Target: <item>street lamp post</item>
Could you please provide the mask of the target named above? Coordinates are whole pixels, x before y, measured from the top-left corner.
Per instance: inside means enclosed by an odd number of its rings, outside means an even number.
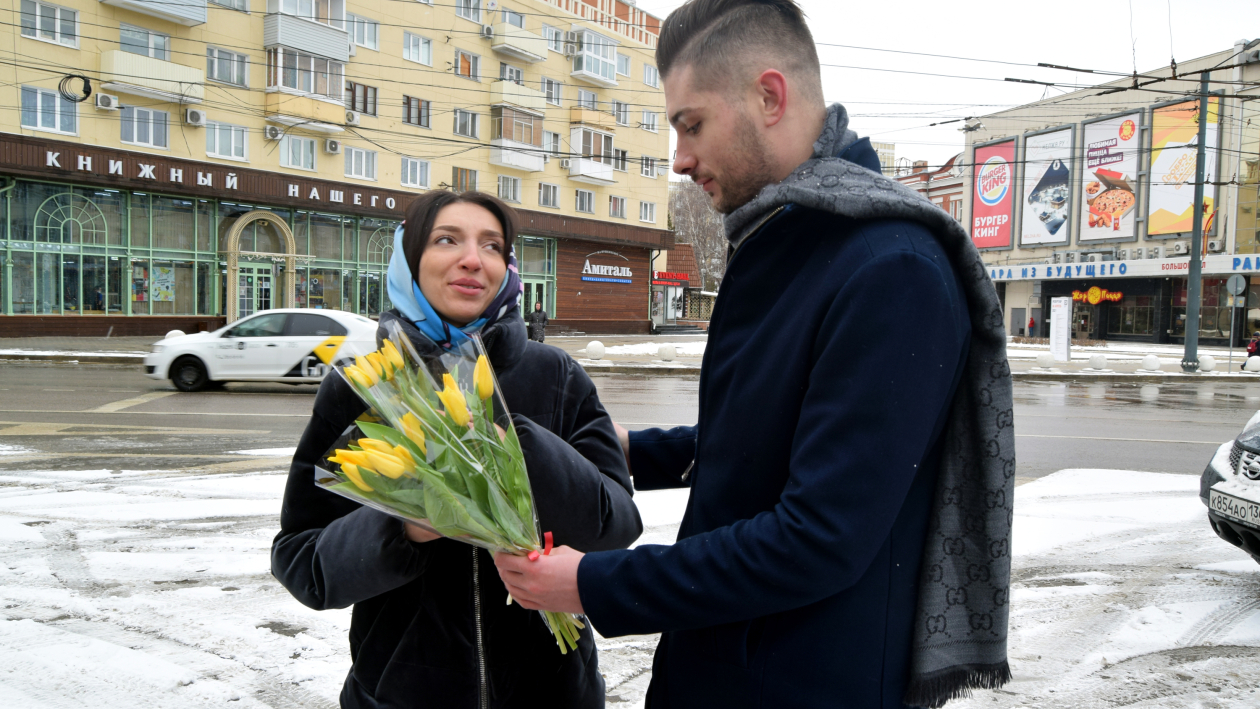
[[[1199,371],[1198,350],[1199,323],[1202,297],[1202,261],[1204,196],[1206,176],[1206,151],[1210,70],[1201,73],[1201,83],[1199,96],[1198,129],[1193,216],[1193,226],[1189,267],[1184,355],[1181,365],[1184,372],[1193,373]]]

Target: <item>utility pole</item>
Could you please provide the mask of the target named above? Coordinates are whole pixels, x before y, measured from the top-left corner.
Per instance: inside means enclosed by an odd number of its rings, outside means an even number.
[[[1206,146],[1208,121],[1210,70],[1201,73],[1201,82],[1199,98],[1197,150],[1196,159],[1196,178],[1194,195],[1193,226],[1189,268],[1184,356],[1181,365],[1184,372],[1195,373],[1199,370],[1198,349],[1199,325],[1202,296],[1202,260],[1201,253],[1203,242],[1203,204],[1206,176]]]

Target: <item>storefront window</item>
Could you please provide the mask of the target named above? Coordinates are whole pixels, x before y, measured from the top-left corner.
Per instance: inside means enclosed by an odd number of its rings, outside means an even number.
[[[31,314],[35,313],[34,260],[34,254],[26,251],[16,251],[11,254],[14,264],[13,271],[12,296],[13,314]]]
[[[310,213],[311,254],[320,259],[337,260],[342,260],[343,224],[343,217],[334,215]],[[347,255],[354,252],[348,250]]]
[[[190,200],[160,196],[154,196],[152,202],[153,248],[187,251],[195,251],[195,231],[194,202]]]
[[[547,238],[522,236],[517,239],[515,248],[521,277],[525,287],[521,306],[523,315],[533,311],[535,303],[541,302],[549,317],[555,317],[556,240]]]
[[[82,307],[80,287],[80,256],[73,254],[66,254],[62,256],[63,278],[63,306],[65,314],[82,314]]]
[[[150,229],[149,212],[150,200],[149,195],[140,193],[132,193],[130,197],[129,214],[130,238],[130,245],[134,248],[148,248],[150,244]]]
[[[120,314],[124,312],[123,297],[127,287],[124,278],[125,259],[121,257],[110,257],[107,266],[106,304],[108,314]]]
[[[198,200],[196,207],[196,219],[197,251],[207,252],[213,250],[211,235],[215,233],[213,225],[216,210],[213,202],[208,200]]]
[[[59,314],[61,303],[61,288],[60,253],[38,252],[36,256],[36,296],[35,313],[40,314]]]
[[[130,264],[130,284],[131,310],[133,314],[149,314],[149,281],[150,275],[149,264],[148,260],[133,259]]]
[[[188,315],[196,313],[196,297],[195,266],[193,262],[182,262],[154,261],[150,276],[149,299],[152,305],[152,315]]]
[[[1228,294],[1225,288],[1226,278],[1203,278],[1202,305],[1200,312],[1200,338],[1228,338],[1231,330],[1231,309],[1228,305]],[[1183,279],[1175,282],[1171,310],[1173,337],[1185,337],[1187,313],[1188,281]]]
[[[317,269],[311,269],[308,289],[309,295],[309,307],[319,309],[353,310],[349,301],[350,291],[344,287],[341,269]]]
[[[1127,335],[1154,335],[1155,331],[1154,320],[1154,310],[1155,298],[1148,296],[1126,296],[1121,302],[1109,304],[1109,309],[1107,321],[1107,334],[1112,335],[1118,334]]]
[[[197,264],[197,315],[211,315],[219,312],[213,300],[214,289],[213,284],[214,264],[202,262]]]

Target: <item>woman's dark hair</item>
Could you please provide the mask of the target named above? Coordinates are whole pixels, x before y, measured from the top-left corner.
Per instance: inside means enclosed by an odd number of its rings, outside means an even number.
[[[406,210],[403,238],[404,253],[413,278],[418,281],[420,259],[426,247],[438,213],[445,207],[452,204],[465,203],[481,206],[495,216],[500,223],[504,239],[503,259],[508,264],[516,233],[517,221],[515,210],[494,196],[482,192],[470,191],[459,193],[443,190],[435,190],[422,195],[413,200]]]

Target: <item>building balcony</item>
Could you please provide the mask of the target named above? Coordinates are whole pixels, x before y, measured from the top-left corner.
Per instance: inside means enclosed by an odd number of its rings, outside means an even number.
[[[324,133],[339,133],[344,132],[343,124],[346,116],[346,109],[344,104],[306,95],[293,94],[277,90],[273,90],[265,94],[264,110],[268,121]]]
[[[573,107],[570,111],[570,123],[590,126],[606,132],[614,132],[617,125],[614,115],[582,107]]]
[[[207,5],[206,0],[100,0],[103,3],[185,26],[193,26],[204,24],[207,20]]]
[[[505,139],[492,139],[489,162],[493,165],[528,172],[539,172],[543,170],[545,165],[542,147]]]
[[[343,29],[286,14],[268,14],[264,20],[264,47],[281,46],[317,56],[338,61],[344,63],[348,61],[350,43],[348,33]]]
[[[570,158],[569,176],[571,180],[602,186],[614,184],[613,169],[611,162],[600,162],[589,158],[579,157]]]
[[[493,26],[492,50],[508,56],[529,63],[543,62],[547,57],[548,48],[546,39],[537,34],[525,30],[505,22]]]
[[[109,50],[101,53],[100,76],[103,90],[166,101],[184,103],[202,103],[204,95],[204,70],[119,50]]]
[[[573,59],[573,70],[569,76],[584,83],[605,88],[614,88],[618,86],[615,72],[611,70],[611,65],[597,66],[595,62],[587,59],[580,55]]]
[[[545,114],[546,102],[545,95],[540,91],[509,81],[497,81],[491,85],[490,105],[506,104],[540,114]]]

